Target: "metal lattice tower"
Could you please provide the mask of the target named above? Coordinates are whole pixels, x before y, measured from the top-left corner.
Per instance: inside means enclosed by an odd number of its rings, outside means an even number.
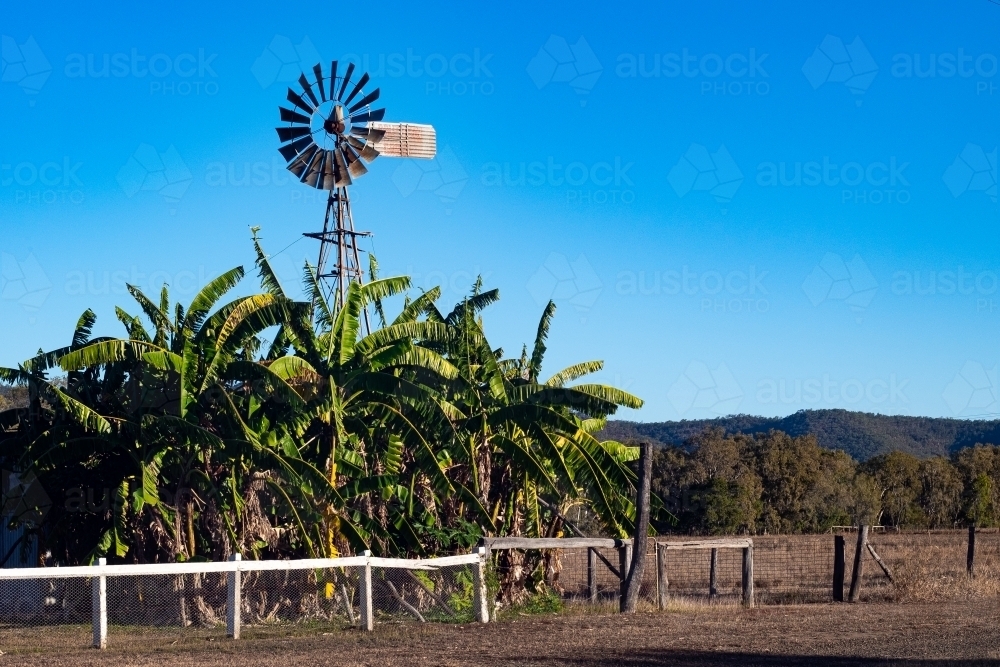
[[[287,99],[295,108],[279,107],[281,121],[288,124],[276,129],[282,144],[279,151],[287,162],[287,167],[302,183],[328,192],[323,231],[304,234],[320,241],[320,251],[316,271],[324,296],[342,309],[350,281],[363,282],[365,274],[360,262],[359,239],[372,234],[355,230],[348,190],[354,179],[368,172],[366,165],[378,156],[431,159],[436,155],[436,133],[431,125],[382,122],[386,109],[372,109],[371,104],[379,98],[380,88],[365,94],[364,89],[370,78],[366,72],[356,82],[351,80],[356,66],[349,62],[343,75],[338,75],[338,61],[333,61],[327,75],[318,63],[312,68],[313,80],[302,74],[298,80],[301,92],[288,88]]]

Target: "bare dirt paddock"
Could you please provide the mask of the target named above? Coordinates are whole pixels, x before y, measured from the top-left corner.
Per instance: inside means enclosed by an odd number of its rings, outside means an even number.
[[[81,646],[81,636],[40,632],[36,641],[0,656],[0,665],[111,665],[125,667],[145,665],[255,667],[330,665],[375,667],[500,665],[507,666],[640,667],[667,665],[682,667],[713,667],[720,664],[771,667],[917,666],[1000,665],[1000,600],[963,603],[942,603],[776,606],[752,610],[717,606],[623,616],[595,612],[528,617],[484,626],[436,624],[380,625],[373,634],[320,627],[253,631],[237,643],[219,636],[217,632],[188,630],[182,633],[145,632],[138,636],[112,636],[111,647],[104,651],[69,646]]]

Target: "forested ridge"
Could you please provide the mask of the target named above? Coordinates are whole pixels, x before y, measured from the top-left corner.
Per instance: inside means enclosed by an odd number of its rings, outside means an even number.
[[[922,459],[908,453],[897,451],[879,455],[860,463],[843,451],[821,448],[813,435],[791,436],[778,430],[752,434],[727,434],[720,428],[709,428],[678,445],[664,445],[655,451],[653,466],[653,491],[675,518],[657,526],[658,531],[703,534],[820,533],[835,526],[869,524],[914,528],[951,528],[964,525],[993,526],[1000,524],[1000,446],[978,445],[959,449],[949,457],[935,456]]]
[[[980,443],[1000,443],[1000,420],[967,420],[925,417],[882,415],[836,409],[824,410],[802,410],[786,417],[764,417],[749,415],[736,415],[713,419],[642,423],[616,420],[608,422],[602,436],[618,440],[643,439],[666,445],[679,445],[708,428],[720,428],[727,434],[743,433],[752,434],[778,430],[792,436],[813,435],[821,447],[831,450],[842,450],[856,460],[864,461],[878,455],[896,451],[911,454],[917,457],[948,456],[961,449]]]

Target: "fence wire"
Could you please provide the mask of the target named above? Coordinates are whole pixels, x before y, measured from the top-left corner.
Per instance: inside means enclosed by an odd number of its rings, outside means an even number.
[[[964,530],[923,531],[919,532],[872,531],[868,542],[889,570],[888,576],[866,548],[862,555],[861,600],[884,601],[963,599],[1000,596],[1000,530],[992,528],[977,530],[973,576],[967,572],[968,532]],[[754,566],[754,602],[759,605],[831,602],[833,598],[834,534],[753,536]],[[664,552],[667,596],[671,603],[704,603],[739,604],[742,600],[742,550],[738,548],[719,548],[716,553],[715,587],[711,587],[711,549],[668,549]],[[549,553],[541,562],[547,585],[569,603],[617,604],[621,580],[600,558],[591,560],[587,549],[567,549]],[[641,603],[648,607],[658,605],[656,547],[650,542],[640,594]],[[845,531],[845,576],[844,597],[848,596],[858,533]],[[617,549],[594,549],[616,568],[620,567]]]
[[[203,573],[176,575],[127,575],[106,577],[109,645],[140,647],[170,646],[191,642],[224,640],[227,632],[228,573]],[[241,637],[248,638],[329,632],[357,626],[362,618],[362,567],[312,570],[241,571]],[[91,645],[93,638],[92,578],[0,580],[0,652],[76,650]],[[473,566],[463,565],[427,570],[414,570],[372,567],[372,597],[374,624],[473,622]]]
[[[862,601],[881,602],[1000,598],[1000,530],[982,529],[977,532],[973,575],[967,571],[968,531],[918,532],[872,531],[868,541],[892,576],[887,575],[867,550],[863,554]],[[226,638],[228,573],[107,576],[108,645],[152,647]],[[241,571],[241,629],[244,638],[330,632],[358,626],[362,619],[363,567],[346,567],[309,570]],[[38,579],[0,580],[0,652],[80,650],[92,643],[92,579],[43,577]],[[504,583],[514,580],[556,593],[563,601],[609,612],[617,608],[620,588],[618,549],[573,549],[492,553],[489,598],[495,601]],[[474,576],[471,564],[426,570],[372,567],[372,603],[375,625],[474,621]],[[834,535],[753,536],[755,601],[757,605],[829,602],[833,597]],[[655,546],[651,542],[640,592],[640,609],[656,609],[665,582],[668,604],[739,604],[742,600],[742,548],[718,548],[713,588],[710,549],[668,549],[663,551],[666,580],[658,582]],[[845,545],[845,597],[851,580],[857,533],[843,533]]]

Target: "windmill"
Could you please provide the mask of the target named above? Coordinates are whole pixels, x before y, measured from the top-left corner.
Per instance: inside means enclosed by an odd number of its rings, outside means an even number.
[[[355,64],[351,63],[340,74],[336,60],[325,75],[319,63],[312,68],[312,80],[303,73],[298,80],[301,92],[288,88],[287,99],[294,108],[279,107],[280,118],[284,126],[276,128],[281,144],[279,151],[287,163],[287,169],[306,185],[328,192],[323,231],[304,234],[320,241],[317,277],[325,297],[343,307],[348,284],[352,281],[363,282],[364,272],[360,265],[358,239],[372,234],[355,230],[348,190],[354,180],[368,172],[366,165],[379,156],[424,159],[434,159],[436,152],[436,133],[431,125],[383,122],[385,108],[373,109],[372,104],[379,98],[380,88],[364,92],[371,78],[367,72],[354,81]]]

